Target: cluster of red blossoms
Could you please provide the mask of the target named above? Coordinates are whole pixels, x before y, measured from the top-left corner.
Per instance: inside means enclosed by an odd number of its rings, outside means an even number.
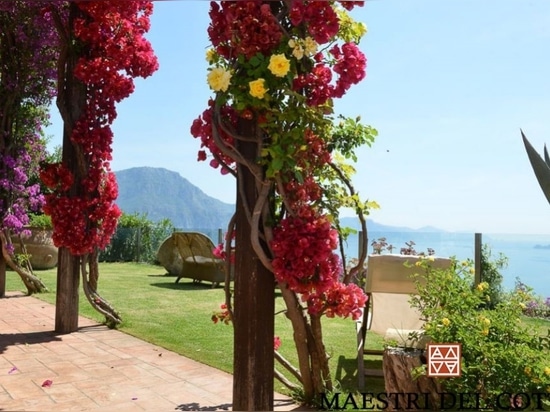
[[[87,174],[80,177],[81,190],[76,193],[69,193],[75,178],[64,165],[52,165],[44,169],[41,176],[45,184],[54,189],[54,193],[47,196],[44,211],[51,216],[54,227],[53,239],[56,245],[66,247],[75,255],[81,255],[106,246],[115,230],[121,212],[114,202],[118,193],[115,177],[110,168],[113,134],[110,126],[116,117],[115,103],[129,96],[134,90],[133,76],[148,77],[159,67],[150,43],[142,36],[149,28],[149,19],[152,9],[152,2],[139,0],[120,2],[78,2],[78,6],[87,16],[83,19],[77,19],[74,23],[74,34],[86,47],[86,55],[80,57],[75,68],[75,76],[87,86],[86,106],[83,114],[72,129],[71,140],[78,145],[86,163]]]
[[[279,282],[287,283],[290,289],[298,293],[308,293],[314,290],[322,292],[328,289],[338,280],[342,270],[342,266],[339,257],[333,251],[338,247],[338,234],[326,216],[319,215],[313,207],[304,206],[296,216],[285,217],[278,226],[273,229],[273,240],[271,245],[274,255],[272,263],[275,276]]]
[[[308,312],[314,314],[324,314],[331,319],[336,316],[345,318],[351,316],[354,320],[358,320],[362,315],[362,311],[367,301],[367,297],[361,288],[355,284],[333,283],[330,288],[322,292],[315,291],[311,293],[305,293],[302,297],[308,304]]]
[[[278,46],[283,36],[283,32],[276,18],[272,13],[270,5],[261,1],[224,1],[219,4],[215,2],[211,2],[210,16],[211,22],[208,28],[209,37],[218,54],[227,59],[242,55],[249,59],[257,53],[268,54]]]
[[[297,166],[302,172],[302,177],[301,181],[295,180],[293,173],[284,186],[288,204],[295,210],[298,210],[305,205],[319,200],[323,194],[320,186],[315,180],[313,173],[315,169],[320,169],[331,161],[331,156],[326,147],[326,142],[308,129],[305,134],[305,143],[303,146],[307,150],[302,150],[295,155],[297,159]]]
[[[196,138],[200,138],[201,142],[201,149],[198,153],[198,161],[205,161],[207,158],[207,153],[203,148],[207,149],[215,156],[209,163],[213,168],[217,168],[221,166],[221,173],[226,175],[229,171],[227,168],[234,167],[234,163],[233,159],[223,153],[216,144],[214,140],[212,127],[214,110],[214,102],[211,98],[209,102],[209,106],[193,123],[191,127],[191,134]],[[234,110],[228,106],[224,106],[221,110],[221,116],[224,121],[229,123],[227,127],[235,128],[237,120],[237,116]],[[220,138],[229,145],[234,145],[234,138],[222,129],[219,129]],[[223,166],[219,163],[223,161]]]
[[[280,5],[263,0],[244,0],[238,2],[230,1],[212,2],[210,11],[211,23],[207,31],[216,53],[232,64],[242,57],[249,59],[260,52],[267,58],[286,48],[290,39],[312,37],[325,52],[312,56],[306,55],[301,58],[310,60],[310,64],[297,64],[292,89],[305,97],[309,106],[322,106],[331,99],[342,97],[350,87],[363,79],[366,71],[366,58],[354,43],[328,45],[337,38],[340,22],[332,1],[292,0],[286,3],[288,11],[274,10]],[[286,215],[273,229],[273,239],[270,246],[273,253],[272,268],[277,281],[284,283],[306,301],[309,314],[358,318],[366,301],[366,296],[358,286],[339,283],[343,268],[336,251],[339,243],[338,233],[332,226],[330,219],[320,211],[317,205],[322,196],[322,189],[314,176],[332,160],[325,140],[308,130],[297,147],[306,147],[293,154],[301,175],[297,180],[295,171],[283,172],[285,205],[289,208]],[[213,105],[211,100],[208,108],[191,126],[192,135],[202,140],[199,160],[206,160],[208,149],[214,156],[211,166],[218,167],[220,159],[232,168],[232,160],[224,156],[214,141],[212,125]],[[222,115],[233,127],[239,115],[245,117],[246,109],[240,114],[227,107]],[[357,5],[362,5],[363,1],[339,1],[345,9],[350,10]],[[220,138],[228,143],[234,143],[231,134],[219,129]],[[223,257],[222,250],[218,248],[219,257]],[[285,56],[291,58],[289,49]]]
[[[225,324],[229,324],[232,321],[231,314],[227,308],[227,306],[225,303],[220,305],[220,311],[216,311],[212,314],[211,319],[216,325],[219,321]]]
[[[310,72],[301,74],[296,77],[293,82],[293,90],[304,93],[307,97],[307,104],[311,106],[318,106],[323,104],[332,98],[341,98],[349,89],[352,85],[357,84],[366,77],[366,66],[367,62],[366,58],[355,43],[346,43],[341,46],[335,45],[330,49],[330,53],[336,61],[332,69],[322,61],[322,57],[319,53],[315,56],[318,61]],[[336,81],[333,85],[333,71],[339,75]]]

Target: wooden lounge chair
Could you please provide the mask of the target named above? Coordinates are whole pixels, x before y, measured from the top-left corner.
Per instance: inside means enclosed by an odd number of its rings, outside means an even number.
[[[175,232],[172,236],[173,243],[176,249],[179,253],[182,259],[181,270],[176,280],[177,284],[181,278],[189,278],[196,282],[206,281],[211,282],[213,287],[225,282],[225,261],[215,257],[213,253],[215,246],[211,239],[207,236],[201,233],[195,232]]]
[[[410,340],[410,334],[415,332],[422,336],[423,322],[418,311],[410,306],[409,302],[411,295],[418,293],[412,275],[419,272],[419,267],[414,266],[420,257],[407,255],[369,255],[367,264],[366,291],[369,298],[362,317],[357,323],[357,342],[358,382],[359,390],[363,390],[365,385],[365,376],[382,376],[381,371],[375,370],[365,370],[364,355],[382,355],[383,351],[365,349],[365,344],[367,329],[383,336],[388,340],[396,341],[397,346],[423,348],[426,342],[427,336],[419,341]],[[429,264],[434,268],[448,268],[451,264],[451,259],[437,257]]]

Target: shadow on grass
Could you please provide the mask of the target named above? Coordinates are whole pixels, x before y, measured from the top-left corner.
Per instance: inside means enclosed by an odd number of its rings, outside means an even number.
[[[358,388],[357,365],[357,359],[353,358],[347,358],[341,355],[338,360],[335,376],[335,381],[339,382],[340,386],[340,389],[346,392],[361,392],[365,390],[365,388]],[[367,376],[366,379],[366,385],[368,389],[368,392],[384,392],[384,381],[382,377]],[[382,370],[382,358],[374,360],[372,359],[365,359],[365,370]]]
[[[219,289],[223,289],[223,285],[218,286],[214,289],[210,283],[190,282],[183,282],[175,283],[175,277],[167,277],[166,281],[160,282],[154,282],[150,284],[153,286],[166,289],[179,290],[202,291],[206,290]]]

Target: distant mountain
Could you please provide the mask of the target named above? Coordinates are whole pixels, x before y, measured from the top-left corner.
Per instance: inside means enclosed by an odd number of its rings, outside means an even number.
[[[119,187],[119,196],[116,202],[125,213],[146,213],[149,219],[156,221],[166,218],[170,219],[178,229],[216,229],[221,228],[225,230],[230,219],[234,212],[235,205],[222,202],[207,195],[176,172],[162,168],[144,167],[137,167],[115,172]],[[442,230],[429,226],[418,229],[405,227],[384,225],[367,218],[367,225],[369,232],[442,232]],[[358,218],[345,217],[340,219],[342,225],[356,229],[360,228]]]
[[[211,229],[226,228],[231,217],[234,212],[235,206],[220,201],[207,195],[176,172],[162,168],[144,167],[138,167],[115,172],[119,187],[119,196],[116,202],[125,213],[146,213],[149,219],[156,221],[166,218],[170,219],[177,228],[186,229]]]

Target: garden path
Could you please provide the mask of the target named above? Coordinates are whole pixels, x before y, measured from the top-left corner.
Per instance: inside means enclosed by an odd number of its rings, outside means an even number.
[[[116,330],[112,330],[84,317],[79,318],[79,331],[70,334],[58,335],[54,332],[55,306],[17,292],[10,292],[5,299],[0,299],[0,411],[66,411],[70,410],[91,411],[116,411],[139,410],[150,411],[231,410],[232,390],[232,375],[189,359],[167,350]],[[288,397],[275,393],[275,411],[301,410]]]

